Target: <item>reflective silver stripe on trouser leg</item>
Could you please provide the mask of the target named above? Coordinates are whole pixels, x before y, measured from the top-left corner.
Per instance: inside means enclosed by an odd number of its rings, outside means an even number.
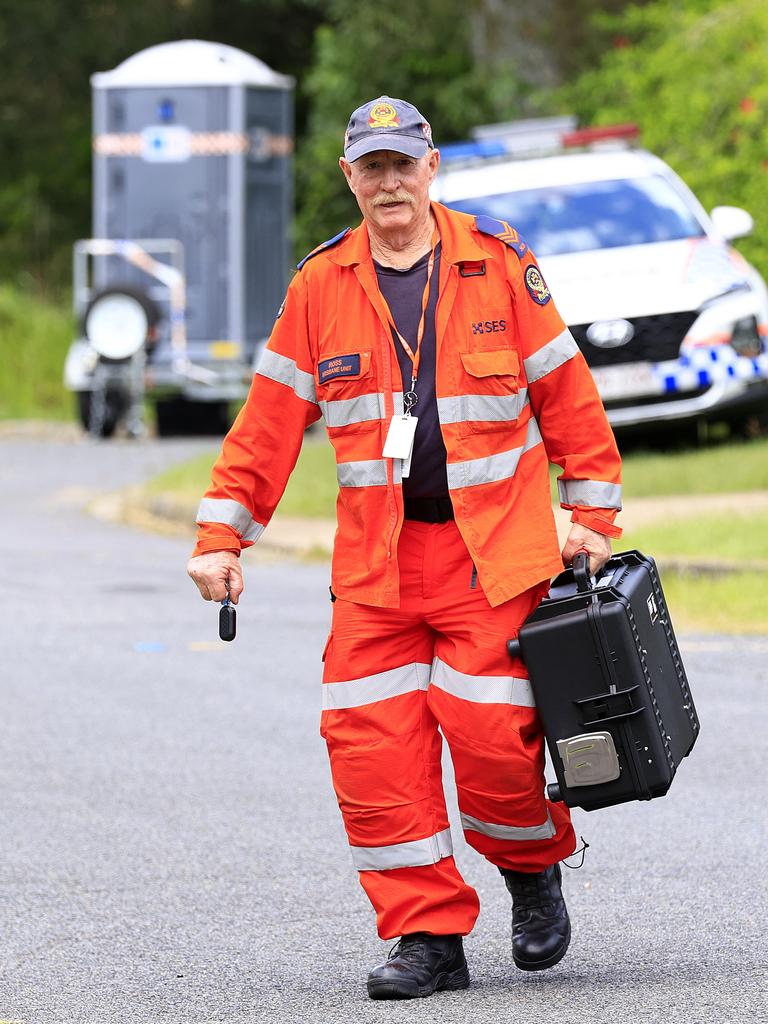
[[[418,867],[432,865],[451,855],[453,851],[450,829],[446,829],[423,839],[383,846],[371,847],[350,846],[355,868],[359,871],[381,871],[407,867]]]
[[[498,823],[486,822],[464,813],[460,815],[462,826],[465,830],[475,831],[496,840],[511,841],[548,840],[556,834],[556,830],[548,811],[545,822],[539,825],[529,826],[512,826]]]
[[[247,508],[241,504],[230,499],[203,498],[198,508],[196,519],[197,524],[212,523],[220,523],[228,525],[240,534],[243,540],[250,541],[257,540],[266,527],[254,520]]]
[[[420,690],[426,691],[429,683],[430,664],[413,662],[406,665],[364,677],[346,681],[322,683],[323,710],[335,710],[353,708]]]
[[[535,701],[531,685],[527,678],[508,676],[498,676],[470,675],[454,669],[436,657],[432,666],[431,683],[439,689],[461,699],[475,703],[495,703],[534,708]]]

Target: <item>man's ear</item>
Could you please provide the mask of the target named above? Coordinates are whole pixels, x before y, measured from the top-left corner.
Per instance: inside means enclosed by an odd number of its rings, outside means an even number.
[[[435,179],[440,163],[440,154],[439,150],[435,149],[429,152],[428,157],[428,165],[430,173],[430,183]]]
[[[352,169],[351,164],[343,157],[339,157],[339,165],[347,181],[348,186],[353,193],[355,191],[352,184]]]

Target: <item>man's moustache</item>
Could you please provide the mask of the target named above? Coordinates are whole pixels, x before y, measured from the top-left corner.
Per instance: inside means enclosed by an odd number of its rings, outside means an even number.
[[[379,198],[374,200],[374,206],[391,205],[399,203],[406,203],[413,204],[414,201],[412,195],[405,193],[400,193],[398,194],[390,195],[385,198]]]

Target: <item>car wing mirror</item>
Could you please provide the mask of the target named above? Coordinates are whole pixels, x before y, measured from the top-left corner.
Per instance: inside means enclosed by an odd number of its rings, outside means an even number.
[[[753,217],[744,209],[732,206],[717,206],[711,212],[711,219],[718,233],[722,235],[728,241],[751,234],[754,227]]]

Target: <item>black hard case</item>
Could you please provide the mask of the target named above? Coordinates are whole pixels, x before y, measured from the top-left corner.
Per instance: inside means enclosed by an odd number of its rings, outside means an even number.
[[[588,578],[585,557],[554,580],[549,594],[521,628],[518,641],[509,641],[510,654],[522,657],[527,666],[558,782],[549,787],[549,798],[591,810],[628,801],[649,799],[666,794],[681,760],[691,751],[700,728],[654,560],[634,550],[613,556],[592,585]]]

